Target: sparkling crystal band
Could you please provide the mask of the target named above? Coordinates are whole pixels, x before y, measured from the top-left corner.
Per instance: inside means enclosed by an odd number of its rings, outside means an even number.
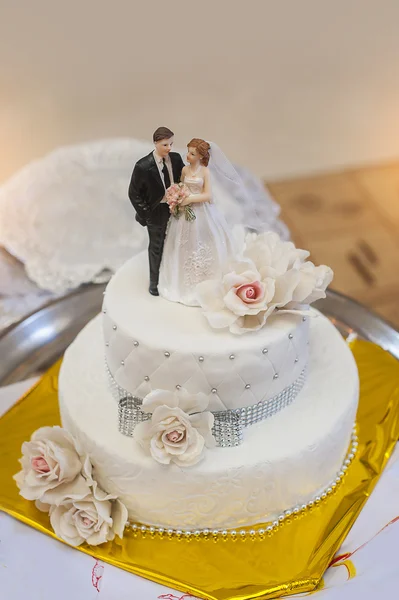
[[[240,445],[243,440],[243,430],[247,427],[270,417],[292,403],[295,398],[302,388],[306,378],[306,367],[294,382],[272,398],[260,401],[253,405],[242,408],[213,412],[214,418],[214,425],[212,432],[216,440],[217,445],[221,447],[231,447]],[[119,431],[126,436],[133,436],[134,428],[137,424],[151,418],[151,414],[146,413],[141,410],[143,399],[133,395],[119,385],[115,380],[108,366],[106,365],[107,372],[113,397],[118,403],[118,421]]]

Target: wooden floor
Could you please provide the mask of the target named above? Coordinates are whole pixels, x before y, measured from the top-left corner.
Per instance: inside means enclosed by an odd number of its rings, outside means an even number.
[[[273,182],[266,184],[282,208],[282,218],[289,227],[296,245],[310,250],[312,262],[327,264],[333,268],[335,276],[331,287],[356,299],[368,306],[399,328],[399,163],[365,168],[284,181]]]

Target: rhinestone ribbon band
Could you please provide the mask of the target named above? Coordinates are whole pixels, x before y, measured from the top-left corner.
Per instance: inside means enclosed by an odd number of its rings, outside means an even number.
[[[214,418],[213,434],[219,447],[231,447],[240,445],[243,440],[243,430],[247,427],[270,417],[292,403],[304,385],[306,377],[306,369],[303,369],[300,375],[292,384],[270,399],[260,401],[253,405],[241,408],[213,412]],[[107,372],[113,397],[118,403],[118,424],[120,433],[132,437],[136,425],[151,418],[152,415],[141,410],[143,399],[133,395],[119,385],[115,380],[107,365],[106,366]]]

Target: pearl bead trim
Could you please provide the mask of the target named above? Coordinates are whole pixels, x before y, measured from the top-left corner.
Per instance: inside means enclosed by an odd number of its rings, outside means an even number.
[[[351,436],[351,440],[347,454],[341,468],[323,491],[306,504],[298,505],[281,513],[274,521],[268,523],[262,528],[253,527],[249,529],[232,530],[222,529],[209,529],[185,530],[147,526],[132,522],[128,522],[126,527],[131,529],[134,535],[139,535],[146,536],[147,534],[165,539],[172,539],[176,538],[189,540],[193,539],[200,540],[206,539],[216,541],[229,539],[234,540],[240,539],[244,541],[251,540],[261,539],[274,533],[284,524],[290,524],[290,518],[294,518],[319,505],[335,492],[343,480],[350,465],[354,459],[358,449],[358,438],[356,430],[356,424],[354,424]]]

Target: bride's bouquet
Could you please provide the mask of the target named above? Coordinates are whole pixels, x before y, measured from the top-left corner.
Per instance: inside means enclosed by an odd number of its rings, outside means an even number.
[[[171,214],[178,219],[184,212],[185,219],[188,221],[194,221],[196,217],[195,213],[191,206],[189,205],[182,206],[182,202],[189,197],[190,193],[191,193],[187,186],[183,183],[173,184],[166,190],[166,202],[168,203]]]

